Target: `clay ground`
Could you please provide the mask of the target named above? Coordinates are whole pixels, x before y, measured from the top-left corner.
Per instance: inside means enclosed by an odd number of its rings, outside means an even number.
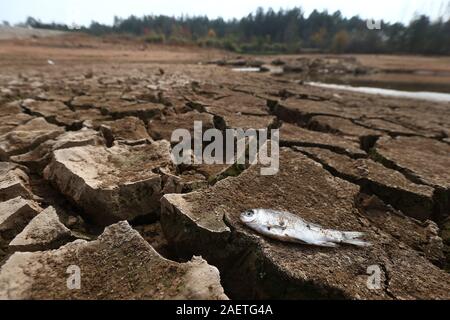
[[[277,299],[450,299],[450,170],[450,103],[392,98],[316,88],[303,82],[327,74],[385,83],[397,82],[405,86],[431,83],[444,90],[450,82],[450,57],[414,57],[363,55],[350,56],[310,55],[288,56],[240,56],[219,50],[187,47],[149,45],[126,37],[112,36],[100,38],[80,34],[0,40],[0,298],[168,299],[272,298]],[[183,128],[192,130],[194,121],[202,121],[205,127],[221,130],[228,128],[280,129],[280,173],[265,177],[260,175],[260,165],[173,165],[170,156],[172,130]],[[257,207],[289,211],[309,221],[329,228],[364,232],[374,246],[366,248],[349,246],[327,249],[273,241],[245,228],[239,220],[239,213]],[[74,264],[89,272],[80,291],[66,290],[66,267]],[[381,285],[374,289],[367,285],[367,268],[376,265],[381,273]],[[235,72],[233,67],[281,68],[282,72]]]

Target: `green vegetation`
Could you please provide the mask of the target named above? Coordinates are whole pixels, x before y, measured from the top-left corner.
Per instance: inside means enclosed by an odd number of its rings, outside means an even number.
[[[271,9],[265,11],[260,8],[255,12],[239,20],[209,19],[205,17],[174,17],[149,15],[141,17],[131,16],[125,19],[116,17],[112,26],[92,22],[90,26],[80,30],[96,35],[102,35],[112,33],[132,34],[141,37],[148,43],[188,44],[209,47],[221,48],[237,52],[250,53],[293,53],[305,51],[348,53],[394,53],[439,54],[446,55],[450,54],[450,20],[446,21],[440,20],[432,21],[426,16],[418,16],[407,26],[400,23],[382,23],[381,30],[370,30],[367,26],[366,21],[357,16],[350,18],[343,17],[339,11],[333,13],[313,11],[307,18],[300,8],[275,11]],[[29,17],[27,24],[33,27],[71,31],[68,26],[54,23],[48,25]]]

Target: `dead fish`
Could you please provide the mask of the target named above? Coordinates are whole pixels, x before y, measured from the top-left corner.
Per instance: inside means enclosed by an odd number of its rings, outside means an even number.
[[[267,209],[253,209],[243,212],[240,216],[240,220],[247,226],[257,232],[270,238],[286,242],[291,242],[311,245],[325,247],[337,247],[341,244],[346,244],[364,247],[370,246],[371,244],[360,239],[365,234],[360,232],[346,232],[322,228],[321,226],[307,222],[298,216],[288,212],[278,211]]]

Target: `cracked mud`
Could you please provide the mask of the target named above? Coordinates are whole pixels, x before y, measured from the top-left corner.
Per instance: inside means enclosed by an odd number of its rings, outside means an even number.
[[[0,76],[0,298],[11,299],[325,299],[450,299],[450,293],[450,143],[450,104],[375,96],[313,87],[291,80],[291,76],[306,65],[313,69],[314,62],[286,62],[283,74],[233,72],[231,65],[252,65],[255,61],[223,60],[219,51],[190,52],[185,61],[180,61],[181,52],[172,52],[162,61],[159,56],[136,55],[115,60],[124,50],[104,43],[106,62],[98,51],[91,56],[64,55],[66,50],[48,47],[42,42],[56,64],[51,66],[1,53],[11,66],[4,65]],[[174,165],[171,159],[171,133],[176,129],[193,130],[194,121],[202,121],[204,130],[280,128],[280,171],[274,176],[261,176],[260,165]],[[361,248],[346,246],[330,249],[282,243],[265,238],[247,229],[238,219],[240,213],[253,207],[285,210],[328,228],[365,232],[373,247]],[[381,269],[381,287],[373,290],[367,286],[367,268],[376,265]],[[72,290],[67,287],[67,269],[72,265],[80,268],[81,288]],[[364,66],[346,65],[351,70]]]

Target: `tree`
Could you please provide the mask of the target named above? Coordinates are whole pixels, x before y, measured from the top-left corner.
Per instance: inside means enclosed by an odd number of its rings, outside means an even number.
[[[212,28],[210,28],[208,32],[208,37],[211,38],[216,38],[217,36],[215,30]]]
[[[430,20],[427,16],[423,15],[412,21],[408,29],[407,34],[407,45],[410,51],[415,52],[424,53],[427,49],[427,43],[430,38],[429,37],[433,37],[434,35],[429,34]]]
[[[27,26],[31,27],[35,28],[33,27],[38,27],[40,23],[40,22],[32,17],[28,17],[25,23]]]
[[[141,36],[147,41],[174,39],[181,43],[191,42],[200,43],[206,39],[210,45],[233,50],[240,50],[256,52],[297,52],[301,46],[315,48],[319,48],[324,51],[366,53],[376,53],[380,52],[391,53],[450,54],[450,18],[432,21],[426,16],[418,16],[408,25],[397,23],[392,24],[384,23],[382,30],[367,30],[366,21],[358,16],[347,18],[338,11],[331,13],[314,10],[307,18],[299,7],[288,10],[281,9],[276,12],[272,9],[265,10],[259,7],[255,12],[241,19],[225,20],[221,18],[211,19],[205,16],[191,16],[171,17],[161,15],[131,16],[127,18],[114,17],[114,21],[112,26],[105,25],[94,22],[90,27],[82,29],[93,34],[118,33],[123,33]],[[44,23],[29,16],[26,22],[28,26],[35,28],[42,28],[71,31],[66,25],[54,23]]]
[[[327,31],[323,26],[318,32],[314,33],[311,37],[311,41],[313,46],[319,48],[323,48],[325,45],[327,35]]]
[[[349,44],[350,40],[350,38],[348,34],[345,30],[341,30],[334,36],[331,49],[334,52],[338,53],[342,53],[345,51]]]

